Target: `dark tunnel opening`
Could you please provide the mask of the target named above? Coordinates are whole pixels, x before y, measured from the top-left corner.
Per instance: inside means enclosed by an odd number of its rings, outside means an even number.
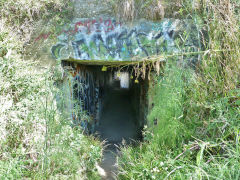
[[[142,130],[141,124],[137,121],[141,118],[139,116],[140,102],[140,85],[132,83],[128,88],[121,88],[120,81],[116,80],[114,82],[104,87],[103,88],[103,96],[102,111],[100,116],[99,125],[96,129],[96,132],[100,135],[101,139],[103,139],[113,143],[121,142],[124,139],[128,141],[131,139],[135,140],[141,138],[141,128]]]
[[[148,103],[147,99],[148,79],[143,80],[140,78],[136,81],[132,66],[104,69],[102,65],[87,65],[65,62],[62,65],[72,74],[72,95],[74,102],[74,106],[75,110],[72,116],[74,124],[79,125],[83,128],[86,133],[98,136],[102,140],[106,140],[107,142],[116,144],[121,143],[124,139],[126,143],[138,140],[142,140],[142,132],[143,128],[146,123],[146,119]],[[84,119],[83,113],[89,117],[88,119]]]

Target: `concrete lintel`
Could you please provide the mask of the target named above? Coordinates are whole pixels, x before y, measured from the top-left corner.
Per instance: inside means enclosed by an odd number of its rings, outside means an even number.
[[[61,60],[67,62],[73,62],[78,64],[87,65],[96,65],[111,66],[115,66],[132,65],[141,64],[145,62],[147,62],[147,63],[153,60],[150,59],[148,60],[129,61],[111,61],[107,60],[109,61],[103,60],[80,60],[72,58],[68,58],[70,59]],[[165,60],[160,60],[159,59],[160,63],[164,64],[165,62]]]

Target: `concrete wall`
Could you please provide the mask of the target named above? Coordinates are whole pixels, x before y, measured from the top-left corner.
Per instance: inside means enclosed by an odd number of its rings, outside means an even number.
[[[53,44],[51,51],[54,58],[58,60],[71,58],[79,60],[114,60],[118,61],[131,60],[135,57],[139,58],[149,56],[160,54],[166,52],[170,53],[173,52],[177,52],[178,50],[175,46],[174,40],[177,28],[179,25],[180,21],[167,19],[157,23],[146,21],[140,21],[130,25],[122,22],[119,22],[112,18],[104,18],[106,19],[101,18],[75,19],[74,21],[67,30],[57,37],[58,41],[54,46]]]
[[[105,0],[73,0],[74,6],[73,16],[70,22],[65,24],[64,27],[59,28],[55,25],[60,31],[57,33],[48,28],[48,25],[39,27],[39,31],[34,35],[31,50],[39,52],[38,54],[40,58],[49,61],[53,61],[66,59],[83,60],[119,61],[139,60],[141,58],[150,56],[185,52],[186,50],[197,51],[199,46],[198,42],[198,29],[194,25],[194,23],[188,20],[170,19],[165,19],[155,22],[143,19],[132,22],[125,22],[117,20],[114,16],[110,4]]]
[[[109,4],[108,0],[73,0],[73,16],[64,26],[56,24],[52,24],[51,18],[48,23],[39,25],[37,32],[33,35],[32,42],[28,48],[30,52],[30,59],[35,53],[37,59],[41,59],[41,62],[53,64],[58,60],[60,61],[64,59],[85,60],[118,61],[140,60],[140,58],[155,55],[179,53],[191,50],[192,51],[197,51],[200,46],[198,40],[199,34],[199,30],[190,20],[169,19],[165,19],[158,21],[151,21],[144,19],[140,19],[133,22],[120,21],[114,15],[113,10]],[[55,32],[51,27],[55,26]]]
[[[161,55],[185,52],[186,50],[197,51],[198,47],[198,40],[195,40],[197,36],[196,31],[197,33],[196,27],[193,27],[189,22],[172,19],[165,19],[159,22],[154,22],[143,20],[129,24],[128,22],[119,22],[112,18],[105,18],[100,17],[96,18],[76,18],[69,24],[54,38],[56,40],[51,40],[52,43],[51,48],[46,42],[47,53],[52,56],[52,59],[59,60],[73,59],[76,60],[89,60],[112,61],[121,61],[138,60],[141,58],[156,55]],[[51,31],[38,35],[34,41],[36,43],[46,41],[52,37]]]
[[[113,15],[112,10],[106,0],[74,0],[74,11],[72,20],[64,26],[58,34],[53,32],[46,26],[39,27],[39,31],[33,39],[32,51],[37,51],[39,58],[43,62],[55,62],[65,60],[80,62],[83,60],[92,61],[90,60],[105,61],[135,61],[145,57],[178,53],[183,53],[187,51],[197,51],[199,46],[198,42],[198,28],[193,23],[188,20],[169,19],[165,19],[155,22],[143,19],[132,22],[126,22],[118,21]],[[85,121],[91,121],[91,118],[95,118],[94,123],[97,122],[98,115],[96,109],[100,108],[96,102],[100,102],[97,96],[98,86],[95,80],[86,79],[86,73],[90,78],[94,75],[87,70],[79,71],[77,64],[73,73],[66,73],[64,78],[65,86],[68,88],[67,107],[69,114],[73,121],[78,122],[79,115],[76,111],[74,106],[80,102],[75,103],[74,100],[78,99],[87,103],[87,107],[82,109],[88,111],[90,116]],[[141,104],[139,113],[140,121],[140,126],[143,126],[147,108],[145,93],[146,88],[143,88],[139,95]],[[92,91],[81,92],[80,83],[91,86]],[[196,56],[181,56],[182,59],[196,60]],[[73,92],[74,89],[78,89],[78,93]],[[87,123],[84,124],[84,119],[82,126],[87,126]],[[76,84],[80,88],[73,88]],[[78,97],[73,97],[77,94]],[[91,117],[92,113],[95,116]]]
[[[113,14],[111,7],[108,1],[104,0],[73,0],[74,10],[74,17],[77,18],[91,18],[95,17],[95,18],[100,16],[109,17]]]

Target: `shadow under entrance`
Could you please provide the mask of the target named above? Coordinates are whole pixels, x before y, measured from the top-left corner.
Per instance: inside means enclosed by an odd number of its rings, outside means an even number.
[[[69,74],[64,81],[64,86],[68,99],[66,107],[75,127],[81,126],[86,134],[92,134],[100,138],[101,140],[106,141],[102,161],[97,167],[101,178],[111,180],[116,178],[117,171],[116,158],[119,154],[116,145],[120,145],[124,142],[124,144],[128,144],[134,141],[142,140],[142,133],[143,127],[146,123],[146,117],[148,108],[147,93],[149,83],[146,77],[145,80],[135,77],[134,68],[131,66],[127,66],[115,68],[107,68],[101,65],[90,65],[67,62],[62,61],[62,66],[68,71],[64,71]]]
[[[104,87],[104,94],[102,112],[100,118],[99,125],[96,129],[96,133],[100,135],[101,139],[106,140],[110,143],[117,143],[122,142],[123,139],[128,142],[130,140],[137,140],[141,138],[141,132],[142,126],[141,128],[139,121],[138,123],[139,117],[138,113],[139,109],[139,103],[140,97],[138,100],[134,93],[139,94],[139,89],[135,87],[131,86],[129,88],[121,88],[116,82],[110,86]]]
[[[148,80],[136,79],[133,67],[129,66],[114,68],[108,68],[98,65],[86,65],[67,62],[63,62],[63,67],[67,68],[70,73],[71,78],[66,80],[65,84],[70,84],[70,90],[71,102],[69,102],[69,109],[72,109],[71,113],[71,117],[73,120],[73,124],[82,127],[87,134],[93,134],[110,143],[121,143],[124,139],[127,143],[132,140],[141,140],[142,135],[141,134],[144,124],[146,124],[146,117],[148,106],[146,94],[148,87]]]

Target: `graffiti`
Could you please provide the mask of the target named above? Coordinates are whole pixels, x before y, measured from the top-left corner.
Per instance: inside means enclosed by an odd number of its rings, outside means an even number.
[[[41,33],[34,41],[36,42],[41,40],[45,40],[49,38],[50,36],[54,36],[56,37],[62,34],[70,35],[74,35],[78,32],[81,32],[81,26],[87,28],[87,33],[89,34],[93,31],[97,32],[101,32],[100,26],[105,28],[104,30],[106,33],[116,29],[114,28],[120,25],[121,27],[122,23],[121,22],[117,22],[114,20],[110,19],[104,20],[101,18],[99,18],[99,20],[94,19],[90,20],[77,21],[74,25],[74,27],[70,27],[70,28],[66,30],[61,30],[56,36],[53,32]]]
[[[68,77],[70,77],[69,86],[71,90],[70,96],[71,102],[71,116],[74,125],[81,125],[86,133],[91,133],[90,131],[94,131],[94,127],[99,120],[99,108],[100,104],[99,100],[100,96],[99,83],[100,81],[96,75],[92,70],[85,67],[78,66],[73,68],[72,64],[64,62],[63,66],[71,66],[73,69],[72,74]]]
[[[80,32],[82,32],[81,27],[85,27],[87,30],[87,34],[91,34],[93,32],[100,32],[102,31],[101,28],[104,28],[104,32],[107,33],[114,30],[116,27],[120,25],[121,27],[121,23],[111,19],[104,20],[101,18],[100,17],[98,21],[95,19],[89,20],[91,19],[76,22],[74,27],[74,31],[75,33]]]
[[[38,36],[35,40],[35,42],[40,40],[43,39],[45,40],[49,38],[48,37],[53,33],[49,32],[47,33],[43,33]]]
[[[64,33],[58,36],[59,42],[51,48],[52,54],[55,59],[64,59],[68,57],[81,60],[128,60],[134,57],[144,57],[162,53],[168,51],[174,51],[174,29],[176,28],[176,24],[170,22],[170,21],[158,23],[158,24],[150,22],[143,22],[136,25],[132,27],[127,26],[117,22],[113,19],[104,20],[100,18],[98,21],[89,19],[80,20],[75,23],[72,27],[74,31],[70,30],[67,32],[73,32],[75,33]],[[69,36],[71,35],[71,39]]]

